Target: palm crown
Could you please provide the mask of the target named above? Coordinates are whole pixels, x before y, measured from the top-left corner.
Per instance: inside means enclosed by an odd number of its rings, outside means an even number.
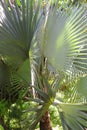
[[[37,0],[36,4],[34,0],[25,0],[21,1],[20,7],[18,7],[16,1],[14,7],[6,3],[6,1],[1,0],[1,5],[3,9],[4,17],[1,18],[0,25],[0,52],[1,56],[0,67],[0,71],[1,89],[3,85],[2,81],[7,87],[7,84],[11,86],[9,90],[11,93],[14,87],[16,92],[21,89],[21,85],[22,83],[26,94],[26,89],[29,90],[32,86],[35,91],[35,98],[32,98],[32,95],[29,95],[29,102],[35,102],[35,106],[30,106],[27,112],[33,112],[33,116],[28,117],[29,125],[29,130],[34,130],[37,124],[40,120],[44,114],[49,108],[50,105],[54,105],[58,109],[64,130],[84,130],[87,126],[87,105],[83,101],[83,99],[86,99],[86,95],[85,90],[86,90],[86,86],[87,54],[87,24],[86,12],[85,8],[81,6],[72,8],[69,13],[62,11],[56,7],[50,8],[45,20],[42,18],[43,16],[40,4],[41,0]],[[61,88],[65,83],[71,93],[68,92],[67,99],[65,102],[60,102],[60,100],[56,100],[56,93],[61,90]],[[50,64],[52,68],[53,66],[56,73],[54,78],[50,84],[49,82],[49,73],[47,76],[48,66]],[[31,79],[34,79],[34,83],[31,87]],[[77,99],[79,95],[85,96],[82,98]],[[47,58],[47,63],[43,61]],[[37,38],[39,34],[40,38]],[[5,75],[8,77],[5,79]],[[26,119],[24,123],[27,123]],[[80,92],[79,87],[81,90]]]

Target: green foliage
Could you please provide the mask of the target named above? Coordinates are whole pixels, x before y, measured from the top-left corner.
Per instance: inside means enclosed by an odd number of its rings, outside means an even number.
[[[53,107],[55,106],[50,106],[49,110],[50,114],[51,121],[52,125],[52,127],[56,127],[57,125],[60,126],[61,126],[61,121],[59,117],[59,114],[57,108]]]
[[[62,4],[62,1],[59,1],[59,5],[52,3],[52,1],[48,2],[52,4],[49,9],[49,4],[45,5],[43,8],[40,0],[37,1],[33,0],[27,0],[21,1],[17,0],[13,6],[8,4],[5,0],[1,0],[0,3],[3,9],[5,17],[1,17],[0,26],[0,62],[0,93],[1,97],[0,106],[0,113],[3,117],[4,122],[8,129],[21,129],[25,130],[29,129],[31,130],[35,130],[42,117],[48,109],[50,112],[53,127],[57,125],[61,126],[61,121],[64,130],[84,130],[87,126],[87,105],[86,100],[87,96],[85,90],[86,92],[86,84],[87,77],[85,77],[87,72],[87,28],[86,9],[82,6],[70,7],[70,12],[67,13],[65,5],[66,5],[67,1]],[[42,13],[45,8],[49,12]],[[63,5],[62,8],[57,8],[61,5]],[[59,112],[58,115],[55,113]],[[3,99],[7,101],[3,101]]]
[[[6,115],[8,107],[8,102],[7,102],[3,100],[1,101],[0,102],[0,116],[2,116]]]
[[[10,61],[17,65],[20,65],[25,60],[28,58],[29,58],[29,51],[30,47],[33,37],[38,25],[39,20],[39,16],[38,12],[39,10],[39,6],[40,2],[38,3],[36,8],[33,10],[34,1],[30,0],[30,2],[27,0],[26,2],[22,1],[21,4],[21,10],[17,5],[16,3],[15,7],[16,5],[15,9],[9,5],[10,9],[10,11],[9,12],[8,7],[5,1],[1,1],[1,4],[3,8],[5,15],[5,19],[3,23],[1,23],[0,30],[2,33],[0,35],[0,53],[4,56],[8,57],[8,61],[10,57],[10,59],[12,60]],[[0,19],[3,21],[3,18]],[[8,21],[8,25],[7,23],[6,21]],[[33,28],[32,26],[33,24]],[[4,36],[5,34],[5,38]]]
[[[4,129],[0,124],[0,130],[4,130]]]
[[[59,10],[59,11],[56,15],[55,10],[51,12],[50,10],[50,15],[49,13],[46,29],[46,33],[47,40],[45,44],[43,45],[44,47],[44,54],[48,59],[49,63],[53,66],[58,70],[62,70],[67,72],[68,74],[70,71],[70,75],[72,73],[78,74],[76,73],[79,73],[77,72],[82,70],[82,71],[86,72],[87,68],[86,59],[87,61],[86,55],[85,57],[86,49],[86,34],[85,30],[87,25],[86,24],[85,11],[83,7],[77,8],[79,7],[73,8],[72,11],[71,16],[70,14],[69,18],[65,12],[64,13]],[[52,52],[50,51],[51,49],[52,51]],[[54,34],[55,32],[55,36]],[[83,47],[85,46],[85,48]],[[85,45],[84,44],[85,42]]]
[[[77,83],[77,89],[79,94],[86,99],[87,99],[87,92],[86,94],[87,90],[87,76],[84,76],[80,78]]]
[[[16,0],[17,5],[20,6],[21,6],[21,4],[20,0]]]
[[[59,107],[59,111],[62,122],[63,128],[65,130],[71,130],[69,129],[75,130],[76,129],[81,130],[87,128],[87,104],[81,104],[83,103],[79,104],[80,103],[76,104],[64,104],[60,103]]]

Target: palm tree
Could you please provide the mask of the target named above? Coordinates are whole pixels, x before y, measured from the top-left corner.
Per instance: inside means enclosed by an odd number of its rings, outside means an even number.
[[[63,9],[61,12],[61,8],[54,7],[49,9],[47,13],[46,19],[43,19],[42,10],[40,4],[40,0],[36,1],[36,4],[34,0],[27,0],[21,1],[20,7],[18,7],[16,1],[14,7],[6,3],[6,1],[1,0],[1,5],[3,9],[4,14],[4,18],[2,17],[0,21],[0,46],[1,62],[0,62],[2,66],[6,64],[9,68],[7,72],[9,79],[5,84],[10,83],[10,87],[9,91],[13,90],[18,91],[20,87],[24,88],[25,93],[28,92],[29,94],[28,102],[34,102],[34,105],[31,104],[26,112],[28,116],[23,122],[25,126],[23,129],[35,130],[37,124],[40,122],[40,130],[51,130],[50,122],[49,113],[48,113],[50,105],[54,105],[58,110],[62,124],[64,130],[85,130],[87,126],[87,116],[86,89],[86,81],[87,75],[86,77],[87,65],[87,33],[87,26],[86,11],[84,7],[80,6],[71,8],[69,13],[66,13]],[[67,94],[65,99],[60,100],[60,99],[56,97],[56,94],[61,93],[63,90],[65,94]],[[54,71],[52,80],[50,75],[49,71]],[[33,88],[33,96],[30,90],[30,88]],[[1,67],[2,72],[4,71],[3,67]],[[49,83],[50,78],[53,82]],[[2,73],[0,73],[1,78],[2,77]],[[64,91],[64,87],[66,91]]]

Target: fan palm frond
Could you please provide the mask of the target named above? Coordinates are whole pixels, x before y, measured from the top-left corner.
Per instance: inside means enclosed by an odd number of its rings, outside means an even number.
[[[4,19],[3,16],[0,19],[1,19],[0,22],[0,54],[2,54],[4,56],[8,56],[14,59],[12,60],[19,61],[19,63],[29,57],[29,51],[31,43],[35,33],[36,32],[40,17],[39,9],[40,7],[40,0],[36,3],[34,8],[34,0],[27,0],[21,1],[21,6],[20,8],[18,7],[16,2],[15,1],[15,5],[13,8],[10,4],[9,6],[7,5],[5,0],[1,0],[1,6],[3,10],[4,15]]]
[[[87,27],[87,20],[84,7],[74,7],[76,8],[72,8],[71,14],[69,15],[66,14],[66,12],[59,10],[56,12],[54,8],[54,11],[49,11],[48,18],[46,26],[45,37],[47,41],[44,44],[43,42],[44,54],[48,59],[49,63],[57,69],[59,70],[66,71],[66,72],[71,74],[73,73],[78,74],[78,72],[82,72],[81,71],[85,73],[87,70],[87,58],[86,54],[87,48],[87,35],[86,31]]]
[[[60,114],[61,122],[62,120],[63,129],[66,130],[77,130],[75,129],[81,130],[85,130],[87,127],[87,104],[79,103],[75,104],[71,104],[59,103],[59,108],[58,109]]]
[[[29,60],[26,60],[19,69],[16,70],[9,65],[5,63],[4,59],[2,60],[1,58],[0,63],[0,100],[3,99],[9,100],[10,101],[14,101],[12,100],[16,101],[17,100],[19,96],[19,92],[21,93],[23,90],[23,94],[21,96],[23,99],[24,97],[28,92],[29,94],[27,95],[30,95],[29,88],[30,88],[31,78],[30,73]]]

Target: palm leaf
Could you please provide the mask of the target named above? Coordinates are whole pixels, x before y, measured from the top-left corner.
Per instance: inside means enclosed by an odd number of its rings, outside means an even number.
[[[87,58],[86,54],[87,48],[86,50],[87,43],[86,45],[87,40],[86,35],[87,21],[84,7],[74,7],[76,8],[72,8],[71,14],[68,16],[66,13],[66,12],[59,10],[57,12],[55,8],[54,11],[48,11],[51,13],[49,13],[47,22],[46,26],[45,37],[47,40],[47,42],[43,43],[43,46],[42,51],[44,47],[44,54],[48,59],[49,63],[53,66],[58,70],[66,71],[68,73],[72,74],[73,72],[77,74],[82,71],[85,72],[86,72],[87,68]]]
[[[22,93],[21,98],[25,98],[24,97],[28,92],[29,97],[30,95],[29,90],[30,84],[30,80],[31,78],[30,73],[29,60],[26,60],[20,68],[15,69],[10,65],[6,64],[6,63],[3,58],[3,61],[1,58],[0,63],[0,99],[4,99],[3,98],[10,101],[17,100],[19,96],[19,91],[21,95],[22,90],[23,91],[23,95]]]
[[[9,71],[7,66],[1,58],[0,61],[0,85],[5,83],[6,82],[10,81],[9,80],[9,76],[8,71]]]
[[[87,127],[87,104],[80,103],[76,104],[71,104],[59,103],[59,107],[58,110],[59,108],[60,117],[62,122],[63,128],[65,130],[78,130],[76,129],[81,130],[85,130]]]
[[[87,76],[84,76],[80,78],[79,79],[77,83],[77,90],[79,94],[80,95],[85,98],[87,99],[87,92],[86,94],[87,90]]]
[[[39,0],[37,4],[34,9],[33,7],[34,3],[34,0],[32,1],[33,0],[28,1],[30,0],[25,1],[27,0],[22,1],[20,9],[17,5],[17,3],[15,3],[15,7],[12,7],[10,4],[8,9],[8,6],[5,1],[1,0],[1,5],[3,9],[3,11],[5,18],[1,17],[0,26],[0,53],[4,56],[8,56],[12,59],[13,57],[13,62],[15,59],[15,61],[19,60],[20,63],[24,61],[25,59],[29,57],[29,51],[32,40],[34,36],[35,31],[36,32],[40,17],[39,16],[39,8],[40,2]]]
[[[8,67],[4,62],[1,57],[0,60],[0,100],[4,98],[6,98],[7,92],[7,86],[11,84],[9,82],[10,80],[10,76],[8,72],[9,72],[9,68]]]

